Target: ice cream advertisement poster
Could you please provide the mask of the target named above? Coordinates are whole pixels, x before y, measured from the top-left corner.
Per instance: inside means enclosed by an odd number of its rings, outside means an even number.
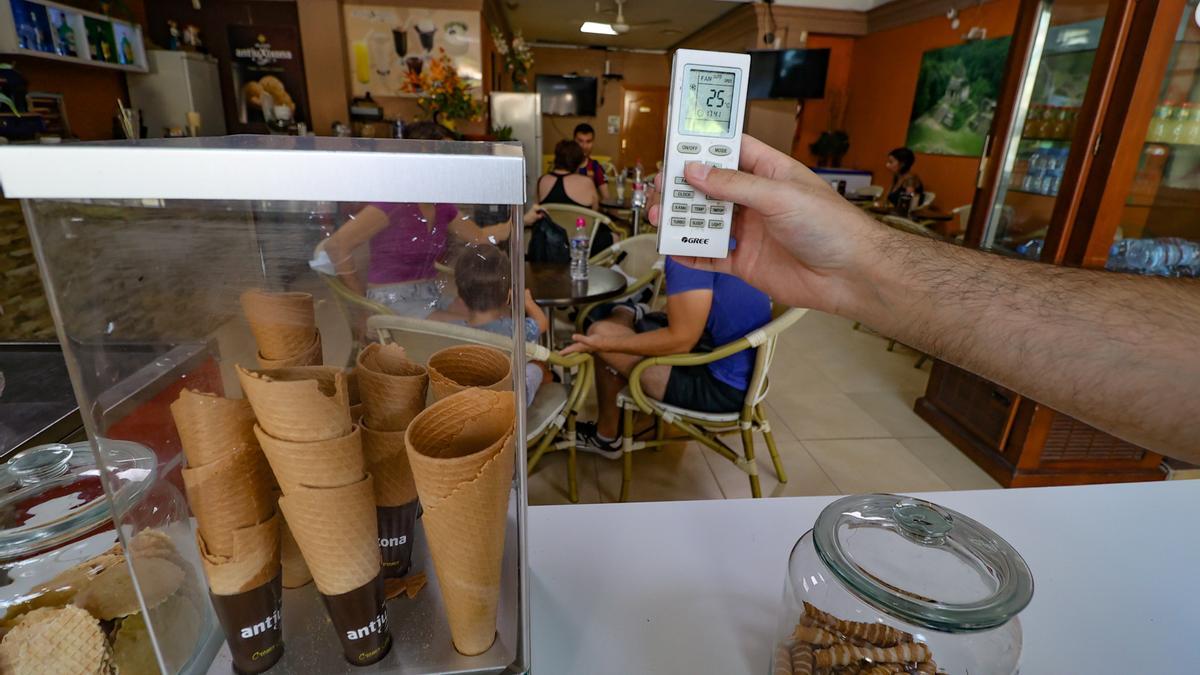
[[[234,133],[261,133],[266,131],[268,120],[281,117],[301,121],[307,121],[306,88],[298,31],[292,26],[254,26],[232,25],[228,30],[232,72],[237,111],[237,126]]]
[[[410,74],[418,75],[444,53],[452,62],[460,77],[477,90],[482,86],[480,13],[471,11],[346,4],[344,8],[350,78],[354,96],[364,96],[369,91],[373,97],[412,96],[403,87],[404,82],[411,79]]]

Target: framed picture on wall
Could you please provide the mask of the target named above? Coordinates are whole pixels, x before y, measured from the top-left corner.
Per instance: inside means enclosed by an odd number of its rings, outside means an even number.
[[[927,51],[923,55],[905,144],[916,152],[945,155],[980,156],[994,115],[1000,83],[1011,39],[1006,37],[974,41],[950,47]]]
[[[418,75],[443,53],[449,58],[460,77],[474,89],[479,90],[482,86],[481,13],[471,11],[346,4],[344,10],[347,49],[353,95],[358,98],[369,92],[376,98],[410,95],[403,85],[414,75]]]
[[[230,25],[228,34],[237,119],[236,133],[261,133],[266,131],[268,120],[277,117],[276,109],[287,108],[285,115],[296,121],[306,121],[308,114],[306,107],[306,83],[300,48],[299,33],[294,26],[272,26]]]

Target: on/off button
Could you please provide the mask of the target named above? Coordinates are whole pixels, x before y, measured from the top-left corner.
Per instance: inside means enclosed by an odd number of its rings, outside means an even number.
[[[681,142],[677,144],[677,151],[682,154],[699,154],[701,148],[699,143],[691,142]]]

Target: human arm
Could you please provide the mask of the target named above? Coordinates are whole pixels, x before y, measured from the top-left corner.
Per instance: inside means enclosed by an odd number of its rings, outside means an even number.
[[[534,320],[539,330],[539,333],[544,334],[549,328],[548,318],[540,306],[535,303],[530,289],[525,289],[524,294],[524,307],[526,317]]]
[[[1140,277],[1046,265],[1001,257],[899,232],[883,226],[842,199],[801,164],[747,136],[742,143],[741,172],[688,165],[687,181],[703,193],[740,203],[735,215],[736,250],[726,259],[681,259],[694,267],[736,274],[784,304],[809,307],[859,320],[888,335],[1131,442],[1182,459],[1200,462],[1200,415],[1195,414],[1200,387],[1200,281]]]
[[[533,224],[543,216],[545,212],[541,208],[540,204],[535,204],[523,214],[523,224],[527,226]]]
[[[353,258],[354,251],[364,244],[389,225],[389,219],[386,213],[376,206],[366,206],[351,217],[326,240],[324,250],[334,265],[337,275],[347,287],[357,293],[365,295],[365,285],[358,275]]]
[[[645,356],[656,356],[689,353],[702,337],[711,307],[713,294],[711,290],[696,289],[669,295],[667,301],[668,326],[661,329],[623,336],[577,334],[573,336],[574,343],[561,352],[567,354],[579,351],[588,352],[611,352]]]
[[[476,244],[490,243],[495,244],[501,241],[506,241],[511,234],[511,219],[489,226],[480,226],[468,215],[460,213],[449,221],[449,231],[465,243]]]

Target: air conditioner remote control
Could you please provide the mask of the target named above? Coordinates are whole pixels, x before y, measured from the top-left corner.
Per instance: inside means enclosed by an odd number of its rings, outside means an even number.
[[[661,206],[658,233],[658,250],[660,254],[717,258],[728,256],[733,207],[731,202],[710,198],[686,183],[683,170],[688,162],[702,162],[721,168],[737,168],[746,102],[746,82],[751,58],[746,54],[678,49],[673,58],[667,125],[667,142],[662,172]]]

